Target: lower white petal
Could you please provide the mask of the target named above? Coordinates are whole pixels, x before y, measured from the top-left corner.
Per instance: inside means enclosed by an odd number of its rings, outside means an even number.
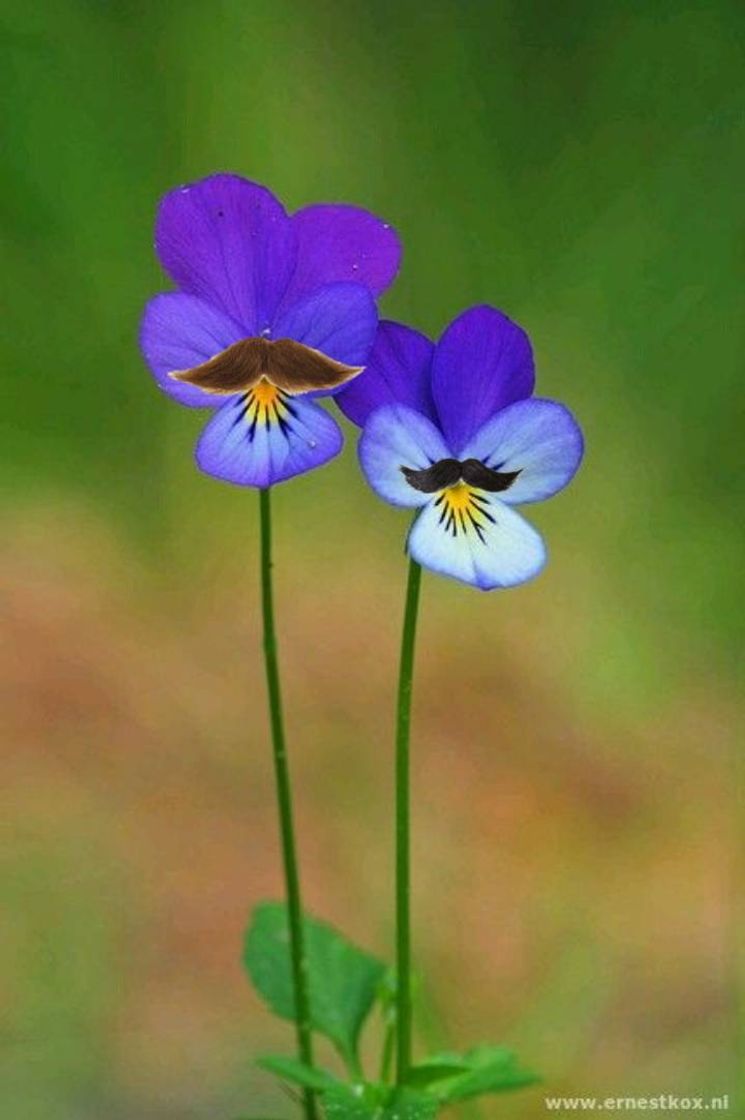
[[[452,497],[453,491],[444,491],[421,511],[411,529],[408,541],[408,550],[412,558],[422,565],[436,572],[462,581],[485,590],[515,586],[530,579],[539,573],[546,561],[546,550],[542,537],[522,516],[491,495],[463,487]]]

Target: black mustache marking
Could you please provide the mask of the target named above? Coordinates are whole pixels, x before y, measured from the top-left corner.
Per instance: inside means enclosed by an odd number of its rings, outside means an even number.
[[[419,470],[403,466],[400,468],[407,481],[413,488],[425,493],[433,493],[455,485],[461,480],[474,488],[490,492],[501,492],[507,490],[522,471],[501,472],[488,467],[477,459],[469,459],[462,462],[451,458],[441,460],[428,468]]]
[[[425,493],[432,493],[456,484],[461,478],[462,469],[460,461],[453,459],[443,459],[426,469],[418,470],[404,466],[400,468],[408,483],[414,488]]]

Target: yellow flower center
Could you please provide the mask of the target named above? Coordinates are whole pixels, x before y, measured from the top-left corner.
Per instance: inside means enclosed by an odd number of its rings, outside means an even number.
[[[267,408],[271,406],[279,399],[280,393],[279,389],[265,378],[261,378],[251,391],[252,398],[261,407]]]
[[[268,428],[274,424],[286,425],[289,410],[286,400],[286,394],[263,376],[245,395],[246,406],[245,419],[252,427],[252,434],[258,424]]]
[[[448,488],[445,492],[445,500],[448,506],[457,512],[461,511],[465,511],[470,507],[472,491],[468,485],[460,481],[453,486]]]
[[[488,510],[489,500],[476,488],[470,486],[462,481],[444,489],[434,503],[440,510],[439,522],[445,531],[456,537],[462,532],[465,536],[472,532],[483,543],[490,523],[494,523],[494,517]]]

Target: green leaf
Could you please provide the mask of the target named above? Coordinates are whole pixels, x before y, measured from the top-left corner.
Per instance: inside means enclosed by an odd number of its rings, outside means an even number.
[[[304,925],[307,956],[312,1027],[334,1043],[348,1064],[355,1068],[358,1041],[361,1028],[373,1005],[386,968],[382,962],[354,945],[327,924],[305,916]],[[290,942],[286,906],[276,903],[263,903],[256,908],[245,942],[244,962],[255,987],[271,1009],[282,1018],[295,1020],[295,1005],[289,946]]]
[[[395,1094],[394,1098],[384,1111],[383,1115],[386,1120],[433,1120],[438,1110],[438,1101],[429,1095],[408,1090],[400,1090]]]
[[[371,1120],[380,1116],[380,1106],[367,1101],[347,1086],[340,1086],[334,1089],[324,1093],[322,1098],[326,1120]]]
[[[535,1083],[539,1080],[537,1076],[521,1068],[514,1054],[505,1048],[485,1045],[473,1049],[461,1056],[450,1053],[433,1056],[420,1063],[412,1069],[411,1085],[427,1088],[429,1093],[440,1103],[453,1103],[488,1094],[518,1089]]]
[[[437,1112],[439,1102],[433,1097],[407,1089],[391,1092],[376,1086],[362,1086],[352,1087],[340,1085],[325,1093],[322,1098],[325,1111],[326,1120],[433,1120]]]
[[[455,1054],[443,1054],[430,1057],[412,1067],[409,1072],[407,1079],[408,1084],[416,1088],[425,1089],[439,1081],[450,1080],[465,1073],[470,1073],[472,1068],[465,1057]]]
[[[292,1058],[270,1055],[256,1059],[256,1063],[260,1068],[276,1074],[282,1078],[308,1088],[319,1090],[333,1088],[339,1084],[338,1080],[332,1075],[323,1069],[309,1066],[302,1062]]]

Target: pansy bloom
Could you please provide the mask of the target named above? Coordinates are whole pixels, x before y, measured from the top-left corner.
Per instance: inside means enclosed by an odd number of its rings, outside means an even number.
[[[154,244],[161,263],[179,290],[154,296],[146,308],[140,336],[142,350],[161,390],[183,405],[216,409],[197,442],[196,461],[203,471],[233,483],[263,488],[325,463],[341,450],[343,439],[337,423],[314,399],[335,392],[364,368],[377,329],[376,297],[391,283],[399,267],[400,245],[394,230],[367,211],[348,205],[311,205],[290,216],[269,190],[232,174],[219,174],[169,192],[160,203]]]
[[[532,350],[527,334],[499,310],[480,305],[463,313],[449,325],[436,345],[416,331],[397,323],[382,322],[364,375],[346,387],[336,400],[346,415],[364,429],[358,448],[362,469],[372,488],[390,504],[420,509],[406,543],[411,557],[427,568],[484,589],[513,586],[534,577],[545,564],[546,550],[540,534],[512,507],[548,498],[566,486],[577,470],[583,454],[582,432],[570,412],[558,402],[532,397],[535,378]]]

